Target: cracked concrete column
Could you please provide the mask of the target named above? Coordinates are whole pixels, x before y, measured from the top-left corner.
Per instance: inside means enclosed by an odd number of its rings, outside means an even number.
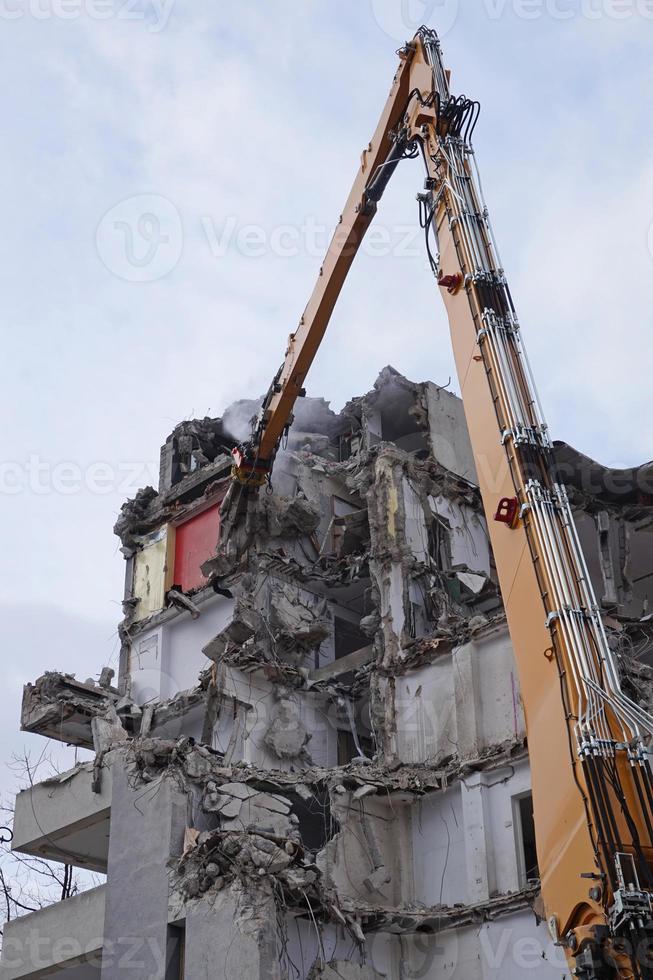
[[[380,454],[375,464],[375,482],[368,494],[368,511],[372,544],[371,573],[377,587],[380,603],[381,632],[383,648],[383,666],[389,668],[402,659],[402,646],[408,598],[404,563],[407,551],[405,532],[405,512],[403,496],[403,473],[401,464],[389,449]]]
[[[465,853],[469,892],[467,897],[469,904],[488,902],[494,887],[494,859],[491,839],[488,840],[491,828],[486,803],[486,788],[484,784],[484,774],[480,772],[472,775],[461,781],[462,810],[464,827]]]
[[[277,917],[273,899],[269,896],[257,896],[256,908],[239,905],[237,898],[230,890],[208,900],[191,904],[187,909],[186,924],[184,975],[195,980],[229,980],[233,977],[251,978],[251,980],[281,980],[276,938]]]
[[[480,726],[480,706],[478,702],[478,664],[479,650],[473,642],[453,650],[454,680],[454,691],[457,727],[457,749],[461,758],[477,757],[478,753]]]
[[[187,818],[187,799],[173,780],[165,775],[148,784],[132,788],[123,758],[114,765],[110,843],[109,848],[103,959],[101,974],[103,980],[165,980],[167,960],[176,953],[169,941],[168,918],[169,882],[167,864],[171,856],[177,856],[181,853]]]

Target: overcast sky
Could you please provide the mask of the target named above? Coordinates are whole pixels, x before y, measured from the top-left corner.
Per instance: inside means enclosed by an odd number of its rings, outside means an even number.
[[[2,112],[0,269],[4,335],[1,381],[7,418],[0,469],[4,535],[0,582],[6,678],[1,706],[5,756],[18,744],[19,688],[47,668],[73,670],[83,679],[116,659],[123,565],[111,530],[122,500],[156,478],[159,446],[178,420],[217,413],[237,397],[257,396],[266,389],[309,295],[328,239],[384,103],[397,62],[395,50],[424,21],[441,30],[454,90],[480,99],[483,109],[475,140],[484,188],[553,434],[608,464],[634,465],[653,457],[650,405],[651,276],[653,271],[653,132],[651,128],[653,0],[356,0],[220,0],[0,0],[0,101]],[[358,258],[308,382],[309,395],[325,395],[336,409],[369,387],[387,362],[412,379],[446,383],[454,371],[444,314],[423,254],[415,197],[424,177],[419,161],[403,163],[379,210],[377,235]]]

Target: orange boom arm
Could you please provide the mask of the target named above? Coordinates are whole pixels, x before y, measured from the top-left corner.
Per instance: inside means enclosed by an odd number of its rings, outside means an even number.
[[[243,483],[258,486],[268,478],[281,437],[292,420],[292,410],[323,337],[341,289],[385,187],[401,159],[421,154],[426,168],[425,194],[419,195],[431,260],[448,314],[459,381],[519,675],[526,717],[542,895],[551,933],[565,948],[577,978],[653,978],[651,897],[653,892],[653,785],[645,741],[653,730],[653,719],[623,694],[575,529],[565,489],[557,479],[551,445],[520,336],[521,331],[481,193],[471,140],[479,106],[464,97],[452,98],[437,36],[424,27],[406,47],[381,119],[367,150],[307,308],[289,343],[284,362],[265,399],[250,442],[235,449],[234,476]]]

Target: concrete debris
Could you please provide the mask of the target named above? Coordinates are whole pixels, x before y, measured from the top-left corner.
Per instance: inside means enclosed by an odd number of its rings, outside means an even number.
[[[277,693],[277,701],[275,705],[273,719],[265,734],[265,743],[278,759],[296,759],[305,754],[311,736],[301,718],[299,705],[295,699],[281,689]]]
[[[385,866],[382,865],[369,875],[363,879],[363,884],[369,892],[375,892],[382,891],[385,885],[389,884],[392,878]]]
[[[486,585],[488,580],[486,576],[476,574],[467,572],[457,572],[457,578],[462,585],[473,595],[477,595],[482,592]]]
[[[128,735],[119,717],[114,703],[109,702],[104,713],[91,718],[91,730],[93,741],[93,747],[96,754],[104,754],[121,742],[127,741]]]
[[[112,682],[115,676],[115,669],[108,667],[104,667],[101,672],[98,683],[100,687],[106,690],[110,690],[112,686]]]
[[[282,498],[277,501],[274,517],[279,533],[287,535],[292,534],[310,535],[317,529],[320,523],[321,514],[315,505],[306,499],[298,496],[288,500]]]
[[[310,974],[308,980],[382,980],[382,975],[377,972],[369,965],[358,965],[350,961],[337,961],[333,960],[325,965],[316,964]]]
[[[258,832],[219,831],[200,833],[196,844],[183,855],[178,865],[179,889],[183,895],[191,899],[209,891],[218,891],[236,879],[247,886],[254,903],[255,895],[273,880],[292,902],[302,895],[305,901],[312,898],[318,912],[321,904],[319,873],[299,845],[275,835]]]
[[[161,454],[160,481],[160,489],[169,490],[189,476],[211,464],[229,462],[231,449],[240,440],[232,433],[228,420],[207,418],[185,421],[177,426],[168,438]]]
[[[90,683],[77,681],[73,675],[49,671],[32,684],[28,684],[24,687],[21,717],[21,728],[25,731],[34,732],[80,747],[93,748],[92,720],[105,715],[111,703],[116,704],[121,698],[115,689]]]
[[[173,588],[168,590],[166,597],[169,603],[180,609],[190,612],[192,619],[196,619],[200,616],[201,611],[195,603],[184,593],[178,589]]]
[[[207,813],[217,813],[220,817],[221,828],[225,830],[265,832],[280,837],[299,840],[298,819],[291,811],[291,804],[284,797],[263,792],[243,784],[235,783],[218,785],[210,781],[202,802],[202,809]]]
[[[204,647],[202,651],[206,657],[218,664],[232,648],[240,650],[253,640],[262,627],[262,620],[261,616],[254,607],[251,599],[247,596],[242,596],[238,598],[233,617],[229,625]]]
[[[269,624],[274,636],[274,643],[284,653],[299,651],[307,652],[318,647],[330,634],[330,626],[326,619],[326,604],[310,605],[301,599],[299,590],[278,586],[271,588]]]
[[[373,795],[377,793],[377,789],[374,785],[366,784],[361,786],[353,792],[352,796],[354,800],[360,800],[369,795]]]
[[[226,662],[242,668],[259,667],[270,662],[300,664],[307,652],[317,648],[330,635],[331,629],[326,616],[326,607],[323,601],[310,603],[303,598],[299,588],[272,582],[265,576],[250,586],[248,581],[242,586],[248,590],[237,597],[235,612],[229,624],[203,648],[204,655],[216,663]],[[256,601],[252,596],[252,591],[257,595]]]
[[[150,516],[152,504],[157,501],[158,494],[151,485],[139,490],[134,499],[128,501],[121,506],[120,515],[114,526],[114,533],[121,539],[123,546],[128,548],[132,545],[134,535],[145,533],[150,529]]]

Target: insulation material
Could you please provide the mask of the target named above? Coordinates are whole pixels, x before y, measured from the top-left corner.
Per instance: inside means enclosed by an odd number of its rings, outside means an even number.
[[[136,552],[134,562],[133,595],[138,601],[135,612],[135,619],[142,619],[162,609],[164,605],[168,564],[168,540],[167,525],[143,539],[143,544],[140,550]]]
[[[201,570],[201,565],[215,554],[220,534],[220,503],[215,504],[176,527],[175,536],[174,584],[186,593],[203,587],[206,583],[206,579]]]

